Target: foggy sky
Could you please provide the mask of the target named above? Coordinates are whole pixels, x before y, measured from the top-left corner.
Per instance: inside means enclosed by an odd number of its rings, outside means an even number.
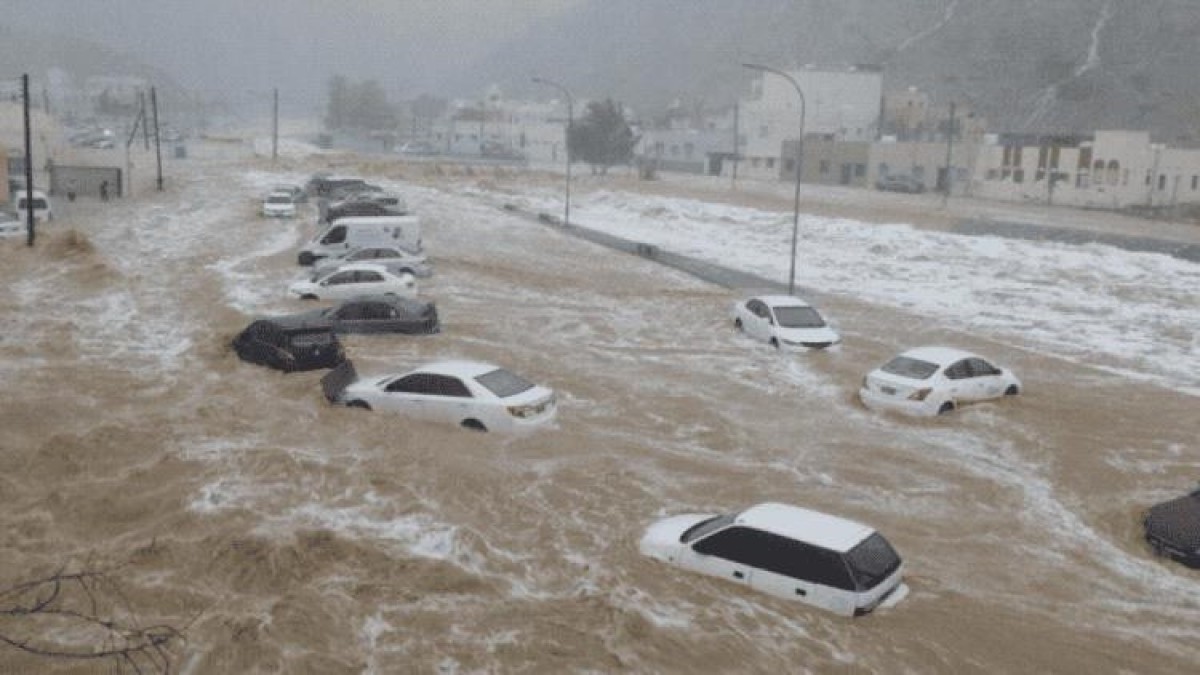
[[[531,30],[539,22],[575,4],[577,0],[0,0],[0,11],[12,29],[72,35],[131,54],[170,74],[185,88],[210,95],[220,92],[235,96],[279,87],[286,97],[318,101],[330,76],[340,73],[354,79],[377,79],[390,94],[408,98],[422,93],[449,94],[447,87],[466,80],[462,71],[496,47]]]

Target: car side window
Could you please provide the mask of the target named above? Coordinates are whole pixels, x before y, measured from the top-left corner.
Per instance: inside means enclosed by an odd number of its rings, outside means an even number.
[[[780,541],[771,549],[772,557],[763,567],[770,571],[796,579],[824,585],[844,590],[855,590],[855,584],[844,559],[835,552],[805,543],[773,535],[768,535]]]
[[[955,380],[968,378],[972,375],[969,361],[964,359],[953,364],[945,369],[945,376],[950,379]]]
[[[361,303],[350,303],[342,306],[337,312],[337,318],[341,320],[359,320],[365,318],[365,306]]]
[[[374,320],[388,319],[394,316],[394,312],[389,305],[382,303],[372,303],[364,306],[364,318]]]
[[[980,358],[971,358],[969,362],[972,374],[975,377],[999,375],[1002,371]]]
[[[357,281],[360,283],[375,283],[383,281],[383,277],[378,272],[366,270],[357,271]]]
[[[442,396],[466,398],[471,398],[471,393],[464,383],[456,377],[440,375],[430,375],[437,380],[434,386],[435,390],[429,393]]]
[[[736,526],[721,531],[695,543],[692,547],[695,552],[718,557],[738,563],[760,568],[762,562],[767,556],[764,537],[766,533],[752,528]]]
[[[339,244],[345,242],[346,238],[347,230],[345,226],[334,227],[322,240],[322,243],[327,244]]]
[[[394,381],[386,387],[386,392],[393,393],[433,394],[434,381],[432,381],[433,375],[422,373],[418,373],[409,375]]]
[[[326,283],[330,285],[335,285],[353,283],[355,279],[355,271],[343,271],[331,276]]]

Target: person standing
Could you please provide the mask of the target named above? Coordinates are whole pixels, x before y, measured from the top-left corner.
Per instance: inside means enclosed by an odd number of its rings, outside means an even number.
[[[108,200],[108,182],[105,180],[100,183],[99,190],[101,200],[107,202]]]

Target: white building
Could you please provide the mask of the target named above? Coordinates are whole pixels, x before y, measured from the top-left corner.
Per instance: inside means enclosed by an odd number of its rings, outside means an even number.
[[[816,134],[841,141],[873,141],[877,136],[882,97],[882,70],[875,66],[851,66],[839,68],[822,68],[806,66],[797,70],[786,71],[796,82],[803,94],[804,135]],[[749,174],[771,177],[794,172],[794,158],[783,158],[782,151],[784,141],[798,139],[800,132],[801,100],[793,84],[777,74],[765,71],[753,81],[750,98],[740,101],[739,152],[745,158],[741,165]]]

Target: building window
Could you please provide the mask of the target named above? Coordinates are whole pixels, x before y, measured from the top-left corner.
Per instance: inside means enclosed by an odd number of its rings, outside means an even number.
[[[861,178],[866,175],[866,167],[865,163],[858,163],[854,165],[854,173],[855,177]]]
[[[1147,170],[1144,181],[1144,185],[1150,186],[1152,181],[1152,170]]]
[[[994,169],[988,169],[986,173],[986,180],[993,181],[997,180],[999,176],[999,170],[992,168]]]
[[[792,173],[795,169],[795,159],[787,159],[784,166],[787,173]]]
[[[1016,169],[1013,173],[1013,179],[1014,183],[1023,183],[1024,175],[1024,169]]]
[[[1200,182],[1200,176],[1194,175],[1193,174],[1191,182],[1191,190],[1196,191]]]
[[[888,171],[889,167],[887,163],[880,163],[878,167],[878,176],[882,178],[889,175]]]
[[[1130,169],[1124,169],[1122,173],[1122,185],[1126,187],[1129,183],[1129,179]]]
[[[1167,178],[1166,174],[1159,175],[1158,184],[1158,190],[1161,191],[1165,190]]]
[[[766,159],[766,168],[771,169],[775,169],[775,157],[770,157]]]
[[[830,170],[830,162],[827,160],[820,160],[819,165],[819,173],[822,175],[827,175]]]

